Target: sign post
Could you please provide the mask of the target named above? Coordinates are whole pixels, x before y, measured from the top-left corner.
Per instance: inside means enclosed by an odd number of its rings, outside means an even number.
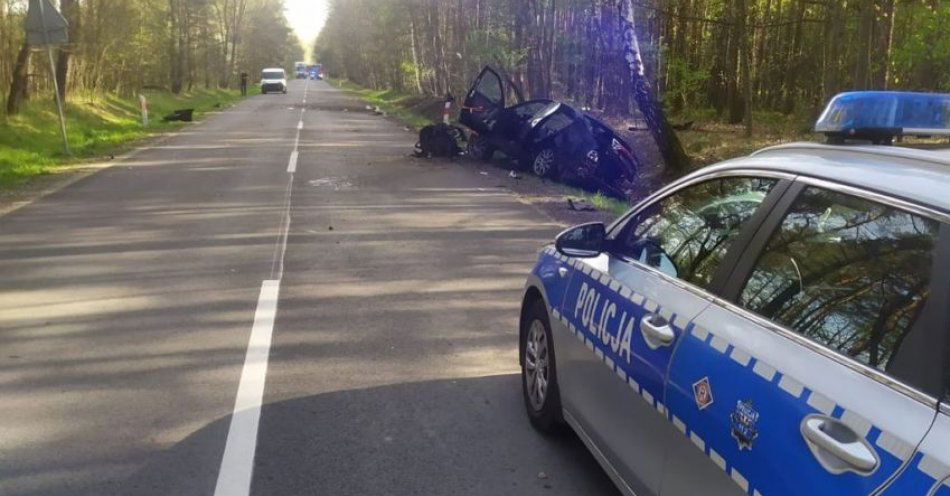
[[[148,101],[144,94],[138,94],[139,101],[143,127],[148,127],[149,123]]]
[[[71,154],[67,138],[64,109],[64,105],[57,78],[52,46],[56,44],[68,43],[68,24],[61,14],[46,0],[30,0],[26,23],[27,40],[30,45],[46,45],[60,122],[60,129],[62,137],[64,151],[67,156]]]

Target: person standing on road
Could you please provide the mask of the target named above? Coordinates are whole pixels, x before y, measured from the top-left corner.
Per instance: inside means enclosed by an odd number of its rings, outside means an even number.
[[[247,90],[248,76],[247,72],[242,71],[240,75],[240,88],[242,96],[246,96],[247,94]]]

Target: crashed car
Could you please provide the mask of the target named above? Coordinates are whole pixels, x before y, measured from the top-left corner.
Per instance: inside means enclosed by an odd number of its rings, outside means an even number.
[[[500,151],[540,177],[556,179],[585,186],[619,198],[629,198],[635,190],[639,163],[631,147],[607,125],[561,102],[543,99],[525,101],[519,87],[510,81],[508,86],[519,103],[506,108],[506,89],[500,74],[490,67],[485,67],[476,79],[467,95],[460,113],[460,121],[473,132],[469,140],[469,155],[484,160],[490,160],[496,151]]]

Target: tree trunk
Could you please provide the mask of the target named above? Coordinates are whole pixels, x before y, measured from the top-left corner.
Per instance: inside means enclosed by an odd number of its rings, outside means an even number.
[[[81,16],[79,14],[79,7],[75,0],[61,0],[60,5],[62,13],[69,24],[68,30],[69,42],[69,46],[61,47],[58,52],[55,75],[57,82],[61,98],[65,101],[67,89],[69,65],[72,47],[78,46],[80,29]]]
[[[792,44],[786,76],[784,112],[789,115],[794,109],[797,97],[797,73],[800,69],[801,61],[801,47],[803,23],[805,8],[805,0],[797,0],[796,5],[794,31],[792,40]]]
[[[740,70],[739,54],[744,44],[744,26],[746,14],[745,10],[745,0],[735,0],[729,3],[731,10],[730,18],[731,22],[728,53],[726,78],[727,84],[726,93],[729,112],[727,121],[731,124],[737,124],[743,121],[744,105],[739,88]]]
[[[750,55],[751,45],[750,38],[747,27],[747,13],[746,0],[737,0],[738,8],[741,14],[740,18],[739,39],[741,40],[740,53],[740,70],[743,88],[743,117],[745,128],[745,137],[751,137],[753,128],[752,103],[753,94],[752,91],[752,83],[750,71]]]
[[[883,59],[880,69],[880,80],[878,86],[882,89],[888,89],[890,84],[890,77],[891,57],[893,49],[894,29],[897,6],[896,0],[884,0],[884,20],[882,44]]]
[[[869,88],[869,69],[871,48],[873,44],[871,40],[874,15],[873,3],[869,0],[858,2],[860,11],[858,23],[858,27],[857,40],[855,44],[856,52],[854,62],[854,89],[859,90],[863,90]]]
[[[410,11],[410,26],[411,48],[411,52],[413,67],[414,82],[417,93],[422,94],[423,92],[419,56],[418,58],[418,53],[416,37],[415,21],[415,17]]]
[[[687,172],[690,166],[690,161],[673,129],[669,124],[660,103],[655,96],[643,71],[643,65],[636,33],[633,5],[631,0],[621,0],[621,12],[622,34],[624,42],[624,58],[628,66],[628,75],[632,80],[634,88],[634,98],[640,110],[643,115],[663,157],[665,164],[665,174],[668,178],[677,177]]]
[[[19,113],[21,105],[27,98],[28,85],[27,74],[27,69],[29,64],[30,48],[26,41],[24,41],[17,56],[12,75],[12,79],[7,104],[7,115],[13,115]]]

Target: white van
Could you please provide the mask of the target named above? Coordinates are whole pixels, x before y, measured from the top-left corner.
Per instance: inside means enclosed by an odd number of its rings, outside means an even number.
[[[261,82],[261,93],[266,94],[269,92],[280,92],[286,94],[287,92],[287,83],[285,70],[281,68],[267,68],[262,71]]]

